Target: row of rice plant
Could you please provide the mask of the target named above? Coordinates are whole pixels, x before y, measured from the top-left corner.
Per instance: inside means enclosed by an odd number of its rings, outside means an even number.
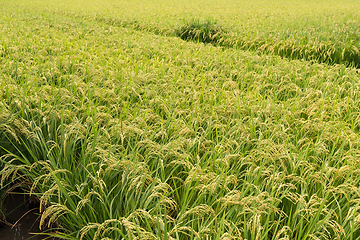
[[[332,64],[344,64],[355,67],[360,67],[359,38],[360,34],[358,26],[360,6],[358,1],[319,1],[315,2],[303,1],[287,1],[285,5],[282,1],[276,0],[264,2],[260,0],[250,2],[246,1],[230,1],[224,2],[198,0],[190,3],[184,0],[170,2],[161,0],[151,2],[142,0],[132,1],[120,1],[97,0],[92,4],[84,7],[81,1],[54,1],[45,5],[39,0],[33,0],[29,2],[30,6],[51,11],[55,14],[62,14],[106,22],[115,26],[129,27],[139,30],[147,31],[168,36],[178,36],[184,39],[191,39],[197,41],[210,42],[218,45],[256,51],[260,53],[275,54],[292,59],[303,59]]]
[[[4,187],[17,183],[40,200],[41,225],[52,227],[50,234],[66,239],[313,239],[359,239],[360,182],[359,161],[360,78],[357,73],[343,65],[332,66],[296,60],[290,61],[277,56],[259,55],[230,48],[226,49],[195,42],[187,42],[175,37],[166,37],[114,26],[104,22],[64,14],[8,3],[7,9],[1,9],[0,48],[0,98],[1,182]]]

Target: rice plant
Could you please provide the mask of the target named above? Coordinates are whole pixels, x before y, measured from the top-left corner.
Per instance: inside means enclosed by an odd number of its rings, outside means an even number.
[[[109,22],[119,18],[122,4],[128,7],[130,13],[134,11],[133,3],[98,1],[99,5],[79,9],[80,1],[50,2],[46,7],[33,0],[28,2],[17,1],[2,3],[0,37],[0,142],[0,181],[3,193],[16,184],[21,184],[28,193],[40,200],[40,227],[52,229],[45,234],[64,239],[80,240],[116,239],[359,239],[359,139],[360,78],[356,70],[344,64],[329,65],[302,54],[308,50],[288,50],[297,47],[296,42],[279,38],[268,46],[263,38],[256,40],[248,28],[249,39],[262,44],[252,48],[250,43],[243,43],[252,51],[243,51],[234,47],[224,48],[227,39],[235,39],[230,31],[225,32],[212,22],[202,22],[202,14],[182,29],[184,41],[170,30],[155,32],[150,29],[175,29],[179,22],[166,26],[164,19],[149,14],[134,20],[125,14],[126,22]],[[322,54],[333,46],[319,43],[312,48]],[[162,1],[149,3],[140,1],[142,7],[159,5]],[[278,55],[294,54],[294,61]],[[336,50],[326,54],[333,59]],[[225,25],[226,19],[215,23]],[[313,44],[311,38],[303,44]],[[232,30],[236,32],[239,27],[233,25]],[[269,54],[258,54],[262,49]]]
[[[221,43],[223,36],[226,32],[226,31],[221,28],[222,27],[216,25],[213,21],[209,20],[202,22],[198,20],[193,20],[189,22],[180,27],[179,28],[176,32],[176,33],[181,39],[185,40],[189,40],[197,42],[210,43],[217,44]]]

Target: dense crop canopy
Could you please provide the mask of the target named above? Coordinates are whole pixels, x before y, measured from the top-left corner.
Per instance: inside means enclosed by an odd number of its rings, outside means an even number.
[[[220,32],[231,39],[247,37],[271,45],[262,48],[281,48],[281,43],[317,47],[325,45],[339,47],[337,39],[352,39],[354,35],[339,34],[344,29],[331,24],[337,20],[352,33],[359,28],[348,19],[355,18],[356,2],[344,4],[342,8],[326,5],[320,17],[315,17],[316,10],[291,5],[289,13],[278,0],[269,15],[264,15],[265,8],[252,4],[239,11],[239,3],[228,0],[224,6],[197,1],[199,5],[188,9],[183,0],[170,4],[165,1],[96,1],[82,9],[83,2],[77,0],[46,3],[38,1],[0,1],[0,124],[1,183],[5,188],[15,183],[39,198],[41,206],[41,226],[54,227],[54,235],[67,239],[338,239],[360,239],[360,194],[358,188],[360,180],[360,76],[346,65],[284,58],[275,55],[240,50],[233,45],[205,44],[200,40],[184,41],[175,34],[183,23],[176,15],[189,17],[187,23],[210,15],[212,8],[216,21],[202,21],[191,30],[204,29],[213,36]],[[299,36],[316,25],[320,30],[309,31],[306,43]],[[160,5],[172,13],[167,17],[158,13]],[[255,22],[250,13],[265,26],[252,28]],[[306,17],[314,21],[295,24],[296,20]],[[225,26],[213,34],[212,26]],[[331,29],[339,31],[331,35],[324,34]],[[358,42],[349,44],[356,50]],[[239,15],[230,14],[238,9]],[[350,9],[345,16],[339,14]]]

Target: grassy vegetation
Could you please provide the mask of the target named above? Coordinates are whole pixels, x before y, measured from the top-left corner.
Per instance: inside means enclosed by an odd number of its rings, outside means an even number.
[[[267,1],[259,0],[250,2],[246,1],[210,1],[200,0],[191,2],[184,0],[166,2],[162,0],[148,1],[144,0],[128,1],[93,0],[91,4],[85,4],[81,1],[75,1],[65,0],[60,2],[54,1],[44,4],[44,0],[33,0],[25,3],[18,0],[18,4],[31,8],[40,9],[53,12],[55,14],[64,14],[74,17],[106,22],[113,25],[130,27],[168,36],[178,34],[177,30],[187,26],[189,22],[198,22],[202,23],[215,22],[224,29],[229,30],[227,35],[221,38],[220,45],[248,50],[253,50],[263,53],[275,54],[292,59],[305,59],[320,62],[343,64],[360,67],[359,48],[359,38],[360,34],[358,26],[360,4],[357,0],[345,1],[329,1],[325,0],[317,1],[291,1],[275,0]]]
[[[242,51],[228,41],[245,38],[281,47],[281,43],[300,44],[303,31],[308,31],[309,40],[301,46],[318,48],[329,43],[341,49],[342,42],[352,38],[339,31],[357,32],[357,23],[345,22],[357,18],[358,3],[347,1],[341,8],[328,4],[322,10],[309,8],[321,3],[305,3],[282,9],[279,0],[268,13],[260,0],[250,5],[229,1],[223,5],[197,1],[187,8],[184,0],[169,4],[164,1],[99,1],[82,8],[84,2],[77,0],[46,3],[40,0],[0,2],[0,141],[2,193],[15,182],[40,200],[42,227],[51,226],[53,235],[66,239],[319,239],[360,239],[359,147],[360,143],[360,78],[356,71],[344,64],[319,63],[303,56],[290,60],[274,54],[259,54],[262,48],[245,47],[255,51]],[[334,36],[330,30],[338,29],[332,24],[337,21],[341,26]],[[345,42],[355,49],[358,42]],[[296,21],[305,18],[312,19],[307,22]],[[293,35],[285,36],[291,28]],[[174,14],[165,17],[165,11]],[[341,12],[349,10],[342,18]]]

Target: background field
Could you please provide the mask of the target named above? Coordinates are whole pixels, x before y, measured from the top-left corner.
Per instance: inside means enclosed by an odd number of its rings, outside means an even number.
[[[244,1],[150,1],[73,1],[0,1],[0,142],[2,195],[6,194],[10,186],[17,184],[40,199],[41,225],[52,227],[51,234],[68,239],[359,239],[360,207],[359,180],[360,78],[355,68],[358,64],[359,4],[355,1],[285,1],[254,1],[250,4]],[[212,44],[205,44],[191,32],[206,34],[219,28],[219,38],[210,37]],[[187,30],[189,38],[180,39]]]
[[[168,36],[177,34],[176,30],[189,22],[195,21],[209,21],[219,26],[228,32],[221,39],[221,44],[242,49],[279,55],[295,59],[306,59],[320,62],[339,63],[360,67],[359,46],[359,30],[358,26],[359,18],[358,10],[360,6],[358,1],[265,1],[217,1],[188,1],[184,0],[167,2],[162,0],[152,1],[125,1],[97,0],[89,2],[85,1],[72,1],[67,0],[59,2],[55,1],[50,2],[45,1],[17,2],[20,7],[50,12],[57,16],[68,15],[73,17],[91,19],[97,21],[102,21],[115,26],[124,26]]]

